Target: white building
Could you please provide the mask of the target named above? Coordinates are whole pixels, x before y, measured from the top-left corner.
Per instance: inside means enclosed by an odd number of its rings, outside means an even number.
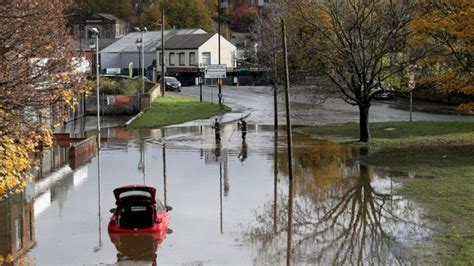
[[[165,66],[168,68],[194,68],[206,65],[219,63],[218,42],[218,34],[201,33],[201,34],[180,35],[176,35],[166,40],[165,45]],[[235,59],[236,51],[236,47],[231,43],[221,36],[221,42],[220,63],[227,65],[228,68],[234,68],[236,65]],[[158,67],[160,67],[161,45],[157,49],[156,59],[158,63]]]
[[[168,30],[164,32],[165,46],[165,61],[166,73],[188,73],[197,76],[199,66],[211,64],[218,64],[218,33],[211,34],[199,29],[182,29],[180,30]],[[138,45],[142,35],[140,32],[133,32],[118,40],[100,52],[101,60],[101,69],[107,69],[122,70],[122,75],[129,68],[130,62],[137,73],[141,60]],[[160,59],[161,51],[161,31],[150,31],[143,33],[145,68],[148,77],[151,77],[151,69],[155,68],[159,76],[161,71]],[[228,68],[234,68],[236,65],[235,55],[236,51],[236,47],[221,36],[221,64],[226,64]]]

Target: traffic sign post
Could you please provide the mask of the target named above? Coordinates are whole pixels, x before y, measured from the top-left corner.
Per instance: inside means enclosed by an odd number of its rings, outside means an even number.
[[[220,64],[222,65],[206,65],[204,69],[204,72],[205,78],[215,78],[219,79],[226,78],[226,69],[227,69],[225,64]]]
[[[204,66],[204,77],[207,78],[218,79],[219,91],[218,97],[220,106],[222,103],[221,81],[221,79],[226,78],[226,74],[227,68],[225,64],[220,64],[216,65],[208,65]],[[212,94],[211,96],[211,101],[212,99]]]

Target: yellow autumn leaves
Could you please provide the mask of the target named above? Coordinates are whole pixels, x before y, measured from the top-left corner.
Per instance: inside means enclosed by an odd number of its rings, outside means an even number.
[[[30,165],[30,153],[32,153],[34,149],[34,142],[31,140],[16,140],[9,136],[0,136],[0,197],[5,196],[12,193],[16,193],[24,187],[26,182],[30,176],[28,172]]]
[[[419,65],[427,70],[428,74],[423,75],[419,82],[423,83],[432,84],[446,92],[459,92],[469,95],[474,95],[474,77],[472,72],[474,67],[472,59],[474,48],[474,2],[470,0],[446,0],[440,1],[424,0],[420,2],[420,9],[414,15],[409,27],[413,33],[409,43],[415,48],[423,47],[429,52],[426,57],[418,61]],[[460,105],[460,110],[464,112],[474,114],[474,102]]]

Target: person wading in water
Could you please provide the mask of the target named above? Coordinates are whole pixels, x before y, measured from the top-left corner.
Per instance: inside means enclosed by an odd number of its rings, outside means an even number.
[[[242,132],[242,140],[245,141],[247,132],[247,123],[244,118],[240,118],[240,120],[238,122],[238,126]]]
[[[216,117],[212,126],[213,130],[214,128],[215,134],[216,143],[220,143],[221,139],[220,134],[220,123],[219,123],[217,118]]]

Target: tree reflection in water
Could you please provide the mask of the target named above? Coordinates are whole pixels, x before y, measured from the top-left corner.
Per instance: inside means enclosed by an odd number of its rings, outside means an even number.
[[[370,264],[403,264],[415,262],[418,254],[411,249],[414,245],[430,235],[432,230],[426,225],[422,218],[423,214],[422,210],[403,198],[392,194],[393,182],[389,177],[380,176],[368,167],[352,161],[352,153],[344,146],[332,143],[318,143],[314,148],[294,149],[295,191],[293,218],[293,259],[295,264],[306,263],[326,265],[327,264],[355,264],[359,265]],[[271,201],[257,211],[256,221],[245,234],[245,239],[257,246],[259,252],[255,262],[259,264],[280,264],[286,260],[287,195],[278,198],[278,216],[276,221],[278,230],[274,231],[273,207]],[[279,153],[279,170],[285,173],[285,153]]]

